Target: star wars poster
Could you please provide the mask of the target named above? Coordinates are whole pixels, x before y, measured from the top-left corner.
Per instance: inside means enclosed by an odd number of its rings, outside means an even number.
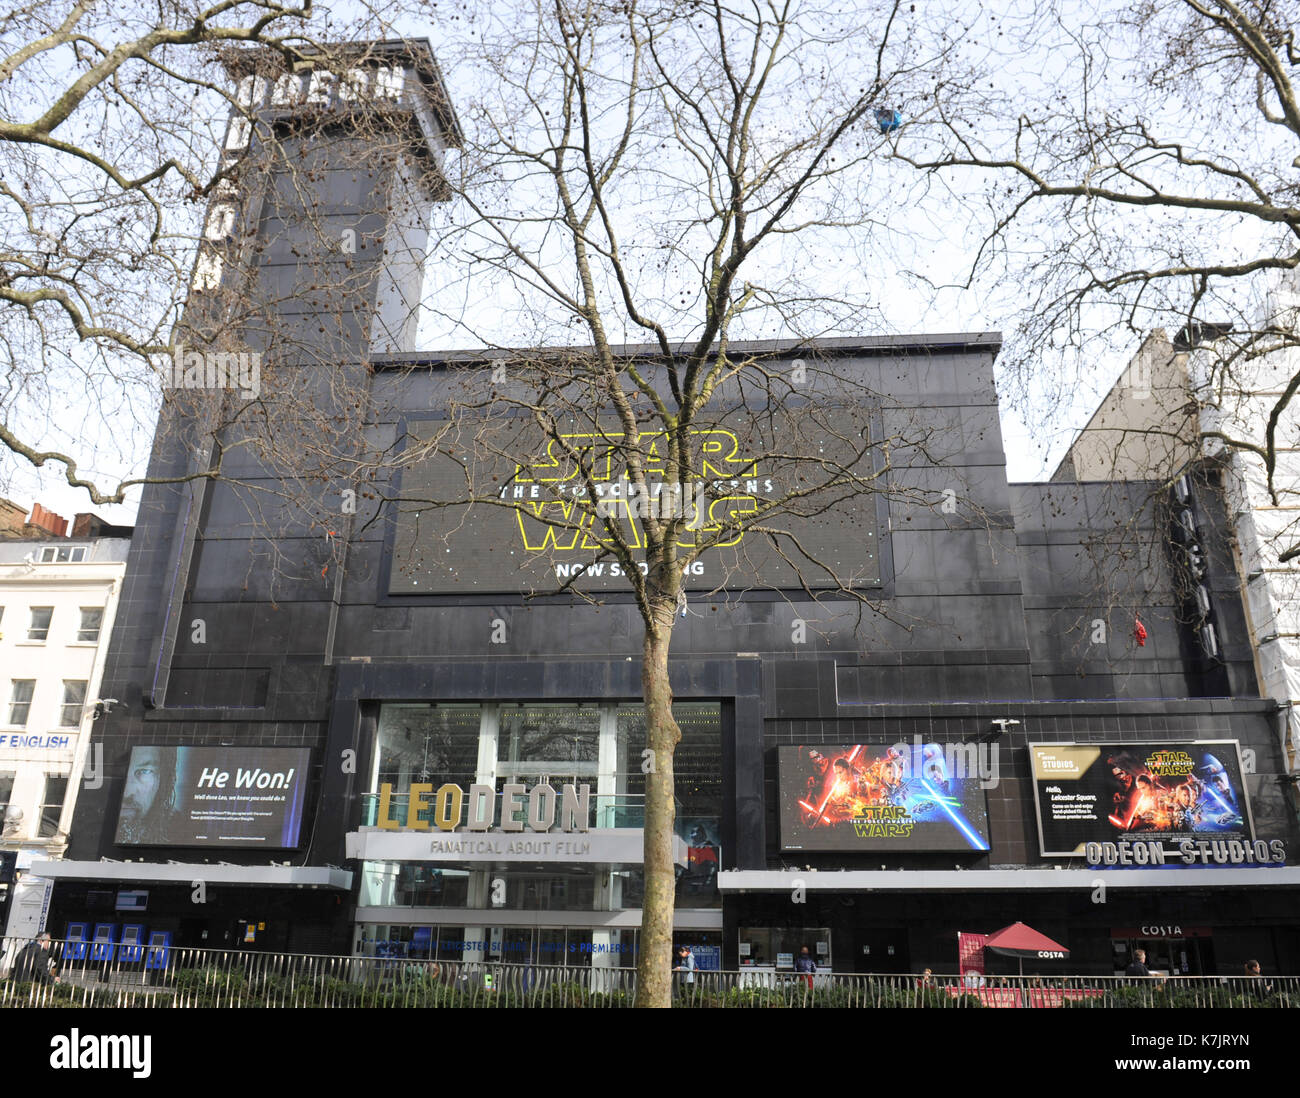
[[[1044,856],[1082,856],[1087,842],[1115,842],[1124,838],[1161,839],[1172,845],[1187,839],[1253,839],[1236,741],[1204,741],[1125,744],[1031,744],[1029,748],[1040,827],[1041,849]]]
[[[961,764],[965,757],[932,742],[887,747],[856,745],[841,746],[809,745],[779,749],[782,849],[857,852],[987,851],[989,847],[987,811],[980,777]]]
[[[721,851],[718,818],[688,817],[677,820],[677,832],[687,843],[687,864],[677,878],[676,902],[679,907],[711,906],[720,902],[717,879],[721,866]]]

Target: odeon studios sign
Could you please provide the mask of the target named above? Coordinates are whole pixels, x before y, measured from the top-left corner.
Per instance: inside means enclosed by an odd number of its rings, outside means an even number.
[[[405,825],[393,816],[393,785],[384,782],[380,787],[376,827],[385,830],[427,831],[434,829],[451,832],[462,828],[471,832],[488,832],[496,824],[497,797],[493,785],[472,784],[467,794],[458,784],[444,783],[436,789],[430,783],[414,783],[409,786]],[[589,830],[590,786],[564,784],[558,793],[550,784],[540,783],[530,789],[522,784],[507,783],[502,786],[499,830],[506,832],[549,832],[554,828],[564,832],[585,832]],[[420,817],[427,809],[430,814],[428,820]],[[517,818],[521,809],[524,818]]]
[[[1177,842],[1172,850],[1167,850],[1165,843],[1159,840],[1140,840],[1127,839],[1116,842],[1086,842],[1083,856],[1088,866],[1142,866],[1185,865],[1281,866],[1286,864],[1286,846],[1282,840],[1185,840]]]

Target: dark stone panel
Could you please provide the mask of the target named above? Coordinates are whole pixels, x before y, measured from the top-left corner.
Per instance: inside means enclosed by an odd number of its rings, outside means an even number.
[[[208,668],[174,668],[170,677],[167,694],[167,707],[202,707],[259,708],[265,706],[272,672],[267,668]]]

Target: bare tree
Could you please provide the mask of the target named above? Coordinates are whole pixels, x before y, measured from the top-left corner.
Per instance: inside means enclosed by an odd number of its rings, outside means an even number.
[[[1123,424],[1131,452],[1144,434],[1152,443],[1147,470],[1168,484],[1191,449],[1235,451],[1257,464],[1273,508],[1296,506],[1295,474],[1281,457],[1298,443],[1293,402],[1300,385],[1294,273],[1300,262],[1300,208],[1293,176],[1300,157],[1300,114],[1294,81],[1296,9],[1294,5],[1250,0],[1184,0],[1090,13],[1031,3],[988,17],[965,45],[983,55],[984,77],[965,86],[936,84],[934,129],[899,153],[909,162],[982,196],[970,206],[988,217],[973,272],[1006,275],[1028,301],[1001,365],[1037,420],[1044,418],[1044,382],[1072,359],[1081,375],[1092,371],[1099,347],[1145,341],[1156,328],[1178,333],[1167,357],[1179,356],[1190,414],[1148,402],[1149,422]],[[1291,520],[1273,532],[1273,553],[1280,564],[1300,556],[1300,528]],[[1056,389],[1073,383],[1063,371]]]
[[[0,475],[45,467],[98,505],[124,502],[130,489],[150,478],[121,473],[144,448],[158,408],[161,374],[188,337],[175,327],[189,290],[213,288],[211,258],[194,269],[198,241],[223,239],[232,226],[211,221],[233,211],[233,203],[213,200],[237,194],[239,157],[231,154],[226,118],[233,111],[237,130],[254,122],[247,106],[240,106],[223,60],[232,48],[259,45],[287,71],[319,60],[333,34],[345,39],[374,37],[384,24],[361,6],[352,22],[330,26],[328,13],[276,0],[219,0],[213,3],[99,7],[81,0],[23,5],[0,16],[0,386]]]
[[[439,325],[486,349],[452,372],[436,400],[440,417],[411,434],[402,460],[423,473],[404,479],[399,506],[409,518],[397,549],[413,584],[456,565],[457,532],[495,521],[513,534],[523,563],[500,561],[526,595],[565,593],[596,602],[611,590],[631,591],[642,623],[642,685],[651,771],[646,775],[643,915],[637,987],[639,1005],[667,1006],[673,918],[674,750],[681,736],[673,717],[669,657],[675,622],[729,590],[767,587],[864,604],[876,593],[878,557],[871,543],[875,500],[889,490],[935,507],[944,493],[898,475],[898,465],[933,463],[940,427],[894,416],[857,368],[836,357],[818,338],[875,324],[876,301],[803,268],[820,244],[867,257],[886,228],[874,167],[897,126],[893,103],[913,93],[925,63],[904,4],[869,5],[847,16],[788,2],[541,3],[508,23],[486,20],[476,26],[475,57],[490,64],[485,95],[460,104],[467,142],[436,234],[443,281],[427,299]],[[466,304],[464,285],[495,285],[505,318]],[[779,349],[737,341],[770,333],[786,337]],[[439,548],[412,534],[418,512]],[[857,526],[851,554],[843,533]]]

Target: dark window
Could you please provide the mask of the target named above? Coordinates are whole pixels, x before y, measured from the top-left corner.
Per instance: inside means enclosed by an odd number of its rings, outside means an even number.
[[[86,550],[84,546],[73,547],[65,546],[47,547],[42,549],[40,559],[42,563],[55,563],[78,562],[84,561]]]
[[[102,608],[82,607],[80,611],[81,615],[80,626],[78,630],[77,641],[94,643],[98,641],[104,612]]]
[[[40,813],[40,826],[39,837],[44,838],[53,837],[57,832],[67,790],[68,778],[62,775],[46,775],[45,788]]]
[[[76,727],[80,724],[86,699],[87,681],[65,681],[63,703],[61,708],[60,727]]]
[[[11,680],[11,698],[8,724],[25,727],[28,721],[31,704],[34,694],[35,680]]]
[[[31,619],[28,632],[28,642],[46,642],[51,625],[53,609],[52,607],[31,607]]]

